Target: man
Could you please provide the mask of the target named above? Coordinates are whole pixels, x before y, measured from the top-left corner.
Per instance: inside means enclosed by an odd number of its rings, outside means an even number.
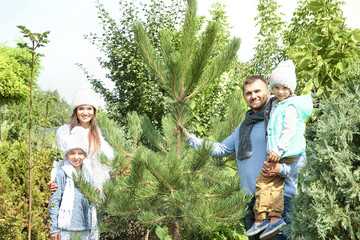
[[[291,224],[287,215],[292,209],[291,199],[297,194],[297,186],[298,170],[305,164],[306,160],[305,154],[300,155],[294,164],[289,165],[265,161],[267,155],[266,148],[265,126],[268,120],[264,117],[270,114],[264,114],[265,111],[270,111],[273,98],[270,101],[270,94],[267,82],[260,76],[255,75],[247,78],[243,85],[243,92],[244,98],[250,110],[246,112],[245,120],[240,124],[230,136],[220,143],[212,143],[213,150],[211,156],[222,157],[235,153],[238,166],[238,172],[241,183],[241,188],[245,188],[249,194],[255,195],[256,180],[260,171],[264,177],[279,175],[286,178],[283,195],[284,195],[284,210],[283,217],[286,223]],[[203,141],[194,135],[187,132],[186,129],[180,126],[187,138],[188,145],[193,148],[197,149],[203,146]],[[249,204],[247,215],[243,218],[246,230],[250,229],[255,219],[253,209],[255,197]],[[287,239],[285,235],[279,234],[272,238],[274,240]],[[259,239],[260,233],[248,239],[254,240]]]

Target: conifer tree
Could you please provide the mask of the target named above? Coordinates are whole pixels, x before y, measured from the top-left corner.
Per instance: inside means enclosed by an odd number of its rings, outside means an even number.
[[[112,220],[104,222],[108,230],[112,225],[136,219],[150,229],[161,226],[170,227],[173,240],[183,237],[207,238],[224,224],[236,224],[244,215],[249,198],[243,190],[241,192],[237,171],[226,166],[224,162],[210,156],[211,146],[205,145],[198,151],[186,147],[180,131],[174,132],[174,127],[186,123],[189,119],[189,108],[187,101],[205,87],[212,80],[221,75],[234,58],[239,47],[240,40],[235,38],[231,41],[226,50],[210,62],[209,58],[216,43],[215,40],[219,25],[209,22],[199,45],[196,39],[198,30],[196,11],[196,1],[189,0],[185,18],[180,37],[175,43],[179,45],[175,48],[171,38],[166,30],[161,31],[159,48],[153,47],[145,34],[143,27],[140,23],[134,25],[136,39],[141,53],[145,61],[154,72],[161,88],[165,90],[169,104],[172,108],[171,113],[163,118],[161,132],[156,131],[149,118],[140,116],[135,113],[128,114],[128,131],[115,126],[114,122],[103,116],[98,116],[98,122],[102,126],[103,134],[110,144],[114,146],[115,154],[112,168],[118,170],[113,173],[113,180],[104,185],[104,195],[100,200],[91,194],[87,194],[92,201],[100,203],[98,209]],[[151,146],[147,147],[139,143],[140,138],[145,138]]]
[[[294,239],[360,239],[360,210],[359,206],[360,194],[360,120],[359,116],[360,108],[360,61],[340,79],[348,84],[342,86],[342,94],[337,98],[321,102],[318,111],[318,119],[310,128],[307,134],[308,138],[307,151],[308,160],[307,164],[300,173],[299,195],[294,202],[294,208],[292,216]]]

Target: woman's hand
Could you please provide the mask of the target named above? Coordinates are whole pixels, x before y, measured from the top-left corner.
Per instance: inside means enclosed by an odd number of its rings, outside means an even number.
[[[53,193],[57,190],[58,185],[55,183],[54,182],[52,179],[49,183],[47,183],[48,188],[52,194]]]
[[[50,236],[50,240],[61,240],[61,237],[60,232],[55,232],[57,233],[52,233]]]

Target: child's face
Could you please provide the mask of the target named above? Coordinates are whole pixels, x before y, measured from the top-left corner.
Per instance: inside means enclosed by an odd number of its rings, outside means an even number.
[[[81,168],[82,164],[85,158],[85,154],[83,150],[79,149],[74,149],[70,151],[66,154],[66,156],[69,161],[76,170],[82,169]]]
[[[272,90],[275,96],[278,100],[278,102],[280,102],[286,99],[290,96],[291,92],[290,89],[284,86],[280,85],[276,85],[274,86],[273,86]]]

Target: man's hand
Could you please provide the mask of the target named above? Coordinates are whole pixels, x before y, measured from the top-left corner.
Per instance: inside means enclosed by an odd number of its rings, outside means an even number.
[[[262,167],[261,174],[265,177],[269,177],[278,176],[280,168],[280,163],[274,162],[272,162],[268,160],[266,160],[263,164],[263,169]]]
[[[273,151],[267,156],[267,160],[271,161],[272,162],[279,162],[280,160],[280,156],[279,156],[274,152]]]
[[[176,126],[174,130],[177,131],[179,130],[182,131],[185,137],[185,140],[189,135],[189,133],[185,127],[181,124],[177,126],[177,128]]]
[[[52,194],[53,193],[57,190],[58,185],[55,183],[54,182],[52,179],[49,183],[47,183],[48,188]]]
[[[55,232],[57,233],[52,233],[50,236],[50,240],[61,240],[61,237],[60,232]]]

